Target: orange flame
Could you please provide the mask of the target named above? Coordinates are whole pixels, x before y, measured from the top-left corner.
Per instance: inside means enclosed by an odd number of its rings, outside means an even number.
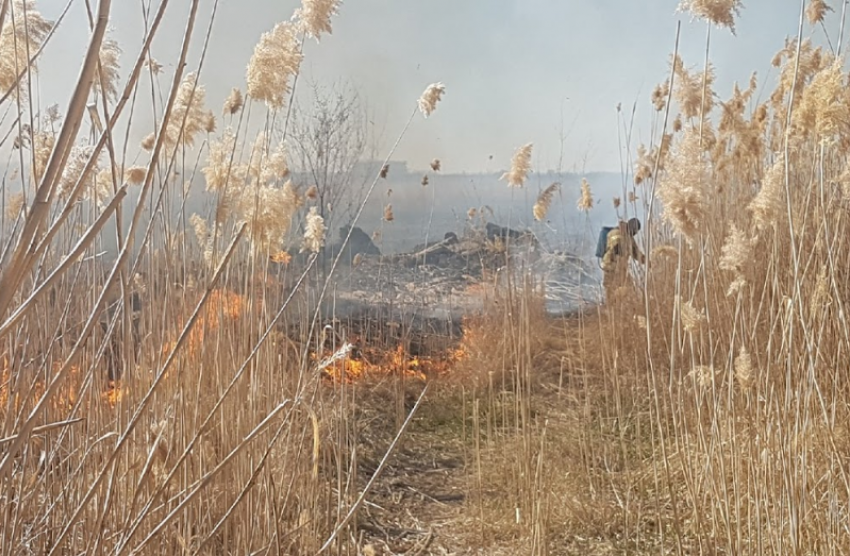
[[[119,381],[109,380],[109,386],[106,392],[102,393],[102,399],[113,408],[123,399],[127,391],[126,388],[121,386]]]
[[[324,374],[335,382],[339,381],[354,382],[368,377],[383,376],[401,376],[418,380],[425,380],[430,376],[438,375],[447,373],[458,360],[465,356],[465,351],[460,349],[452,349],[441,355],[436,357],[410,356],[405,350],[403,345],[398,345],[394,350],[384,351],[373,348],[362,349],[355,355],[349,355],[325,369]],[[313,358],[317,359],[314,353]]]
[[[190,355],[196,355],[203,345],[206,334],[214,332],[222,323],[222,317],[227,320],[233,321],[237,320],[244,314],[247,303],[244,297],[231,291],[223,289],[215,289],[211,293],[202,311],[189,334],[187,341],[187,350]],[[177,342],[176,338],[163,346],[163,355],[167,355],[175,347]]]

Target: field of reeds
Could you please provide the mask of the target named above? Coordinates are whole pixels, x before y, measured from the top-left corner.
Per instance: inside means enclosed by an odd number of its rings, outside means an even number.
[[[8,157],[0,193],[0,543],[1,554],[688,554],[844,554],[850,551],[850,436],[848,208],[850,204],[850,80],[843,59],[846,1],[840,7],[813,0],[799,3],[799,36],[778,47],[776,83],[749,82],[722,101],[711,62],[712,35],[735,30],[741,0],[689,0],[679,7],[706,24],[705,60],[682,61],[676,35],[669,70],[646,104],[654,113],[654,141],[635,148],[622,196],[611,201],[624,218],[637,214],[645,221],[638,239],[648,264],[632,266],[632,281],[599,305],[588,303],[570,316],[546,314],[542,282],[510,255],[510,241],[492,243],[491,252],[505,254],[504,266],[482,279],[483,310],[464,318],[458,334],[414,349],[405,320],[369,319],[356,339],[333,310],[333,276],[345,261],[344,250],[325,257],[331,207],[318,186],[295,179],[287,143],[304,47],[332,31],[340,0],[306,0],[290,19],[268,27],[223,107],[207,105],[204,54],[196,68],[186,64],[190,45],[206,45],[211,30],[197,25],[199,11],[216,9],[200,0],[141,2],[146,36],[130,51],[109,35],[111,0],[76,2],[88,9],[89,42],[64,106],[40,106],[36,92],[40,59],[63,20],[46,21],[33,0],[0,0],[0,148]],[[438,116],[446,86],[424,83],[394,145],[403,141],[408,127]],[[155,60],[148,51],[165,18],[183,18],[184,40],[169,60]],[[533,168],[533,138],[522,138],[499,186],[523,188]],[[354,222],[389,172],[379,166],[351,204]],[[138,146],[127,141],[140,105],[156,115],[156,125]],[[559,197],[559,184],[542,189],[530,215],[541,221]],[[209,201],[203,214],[186,210],[197,177]],[[582,182],[576,219],[595,209],[592,183]],[[815,25],[831,38],[825,48],[801,37]],[[395,219],[388,202],[383,223]]]

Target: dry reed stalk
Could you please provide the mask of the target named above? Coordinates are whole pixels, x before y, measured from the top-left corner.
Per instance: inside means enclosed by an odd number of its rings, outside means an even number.
[[[50,207],[48,200],[65,161],[65,157],[76,137],[79,124],[83,116],[87,96],[92,84],[98,61],[99,53],[105,34],[111,2],[107,0],[98,0],[98,22],[92,34],[79,80],[70,101],[68,112],[41,181],[36,190],[31,211],[19,236],[18,245],[0,277],[0,319],[6,314],[13,295],[17,291],[24,274],[29,268],[33,261],[27,252],[37,233],[43,226]]]

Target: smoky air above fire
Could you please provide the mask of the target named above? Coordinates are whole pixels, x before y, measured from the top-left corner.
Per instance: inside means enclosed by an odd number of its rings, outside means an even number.
[[[424,84],[440,80],[451,86],[439,116],[422,125],[413,125],[396,153],[416,170],[424,170],[433,156],[447,161],[447,171],[483,172],[507,161],[521,140],[534,140],[538,162],[549,168],[579,169],[619,172],[625,158],[618,146],[615,107],[621,102],[626,113],[637,102],[631,148],[650,139],[654,113],[644,107],[654,85],[666,77],[675,26],[670,16],[678,2],[556,2],[537,0],[394,2],[371,1],[343,3],[330,35],[306,46],[299,100],[308,101],[314,84],[349,83],[367,103],[376,152],[385,153]],[[210,106],[220,107],[233,86],[244,82],[245,65],[259,37],[274,22],[288,19],[299,1],[244,0],[219,3],[200,80],[205,85]],[[744,83],[754,69],[771,78],[769,63],[775,45],[796,34],[796,10],[778,10],[776,0],[748,0],[735,37],[719,32],[711,37],[713,65],[724,68],[715,84],[718,91],[731,91],[734,81]],[[67,84],[75,81],[90,29],[84,4],[73,4],[56,39],[63,47],[44,51],[42,66],[51,68],[39,76],[41,103],[67,105]],[[137,2],[112,2],[111,33],[128,51],[120,60],[126,74],[133,46],[141,43],[145,25]],[[152,55],[164,63],[163,73],[166,80],[175,68],[165,57],[180,48],[185,23],[186,3],[174,5],[152,47]],[[703,32],[698,23],[685,24],[679,53],[689,65],[704,58]],[[58,19],[67,2],[39,2],[46,19]],[[196,69],[203,51],[200,41],[189,50],[188,71]],[[138,126],[128,139],[135,148],[149,131]],[[134,116],[137,122],[154,119],[142,102]],[[203,8],[198,15],[198,29],[206,29],[211,17]]]
[[[422,186],[422,173],[409,171],[403,162],[391,162],[387,179],[380,179],[356,225],[370,236],[378,236],[382,254],[405,253],[423,242],[437,239],[449,232],[461,234],[471,221],[470,212],[475,213],[477,222],[482,219],[513,228],[531,231],[548,251],[562,251],[566,245],[571,251],[591,256],[595,245],[592,241],[598,228],[616,221],[617,216],[611,200],[622,195],[622,177],[614,173],[571,174],[531,173],[524,188],[509,188],[499,179],[501,172],[482,174],[447,174],[430,172],[428,185]],[[350,224],[362,199],[363,188],[358,184],[369,182],[372,170],[377,175],[381,162],[364,162],[357,167],[353,190],[338,206],[323,207],[330,234],[334,240],[341,227]],[[195,213],[208,214],[213,204],[213,198],[204,191],[203,177],[195,179],[189,196],[181,209],[188,216]],[[539,222],[534,219],[532,209],[539,192],[555,182],[561,183],[560,192],[555,194],[545,221]],[[584,176],[591,183],[597,203],[592,211],[586,214],[575,207],[580,193],[580,182]],[[293,173],[291,177],[303,194],[309,187],[309,176]],[[103,234],[104,249],[111,254],[115,249],[114,234]],[[176,198],[169,208],[173,216],[180,216],[181,202]],[[130,199],[123,207],[124,215],[132,215],[133,206],[131,189]],[[388,203],[392,205],[393,221],[386,221],[383,212]],[[292,225],[300,231],[303,222],[297,222]]]

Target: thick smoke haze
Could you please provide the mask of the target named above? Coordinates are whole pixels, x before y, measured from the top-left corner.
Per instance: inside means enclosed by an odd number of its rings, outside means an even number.
[[[382,159],[390,150],[427,84],[442,80],[448,89],[436,112],[427,120],[418,114],[391,158],[405,168],[377,187],[360,223],[365,230],[383,229],[384,250],[395,251],[411,247],[425,236],[438,237],[448,230],[461,231],[469,208],[492,207],[494,220],[533,230],[553,248],[574,247],[576,236],[593,236],[599,226],[617,219],[610,199],[625,196],[624,187],[636,146],[658,136],[658,120],[649,101],[653,87],[666,79],[678,20],[683,21],[679,51],[687,66],[703,66],[707,25],[676,12],[676,0],[629,2],[606,0],[594,2],[521,0],[399,2],[347,0],[333,21],[333,33],[307,42],[297,93],[298,106],[309,111],[314,87],[347,87],[361,98],[366,113],[367,160]],[[206,88],[207,105],[217,113],[232,87],[245,88],[245,67],[261,34],[291,15],[301,2],[256,0],[202,1],[185,71],[200,71],[199,83]],[[723,98],[737,82],[746,83],[754,67],[759,70],[760,89],[771,89],[777,75],[769,60],[798,29],[799,4],[790,0],[755,0],[748,2],[737,22],[737,37],[725,29],[711,28],[711,62],[717,70],[716,90]],[[127,164],[147,162],[148,156],[138,145],[156,126],[149,95],[165,99],[183,39],[190,2],[172,2],[151,52],[164,69],[157,81],[142,80],[128,136]],[[36,95],[42,107],[56,103],[64,110],[87,45],[89,25],[84,2],[74,2],[42,60]],[[114,1],[109,35],[122,46],[121,71],[125,78],[141,46],[144,31],[160,2]],[[499,179],[517,146],[534,143],[533,171],[525,188],[515,192]],[[555,198],[547,223],[534,222],[530,211],[537,193],[554,181],[562,182],[562,193]],[[580,179],[588,176],[598,203],[588,216],[575,208]],[[43,0],[37,4],[47,18],[58,20],[66,6],[65,0]],[[442,170],[425,189],[418,182],[433,158],[441,159]],[[204,195],[192,195],[188,212],[210,210]],[[393,203],[397,221],[383,224],[380,213],[387,202]],[[805,28],[816,43],[826,42],[822,29]],[[115,139],[122,150],[126,116]],[[194,177],[195,191],[203,190],[202,176]],[[252,121],[256,130],[265,123],[258,117]]]

